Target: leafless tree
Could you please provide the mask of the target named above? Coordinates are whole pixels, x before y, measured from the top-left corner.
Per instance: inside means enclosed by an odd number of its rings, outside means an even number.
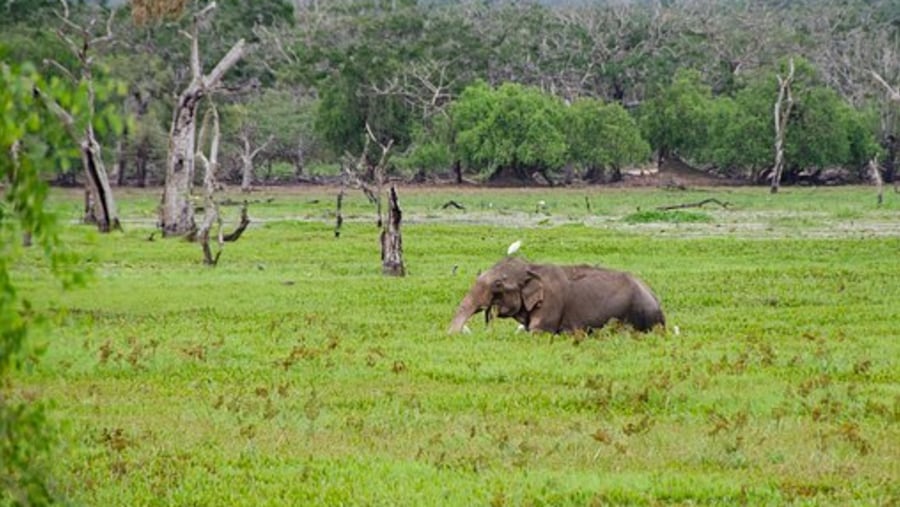
[[[801,3],[790,11],[792,15],[790,22],[796,32],[804,34],[811,41],[800,51],[811,61],[826,84],[840,94],[846,102],[857,108],[875,105],[880,119],[878,136],[886,154],[879,167],[884,180],[893,182],[900,146],[896,135],[900,122],[900,110],[891,104],[892,89],[888,83],[900,79],[900,40],[893,17],[884,15],[885,10],[895,9],[890,2],[872,1],[847,4],[832,2],[817,2]]]
[[[242,205],[240,223],[232,233],[227,234],[223,233],[223,223],[215,195],[218,184],[217,177],[218,165],[218,156],[220,141],[220,124],[218,110],[211,100],[210,105],[204,116],[198,139],[198,149],[195,156],[202,162],[204,170],[203,184],[204,194],[204,219],[196,235],[196,239],[201,245],[205,264],[213,266],[217,264],[223,250],[224,243],[237,241],[250,223],[247,212],[247,201]],[[210,244],[210,232],[215,224],[218,249],[214,256]],[[208,158],[203,152],[203,147],[206,141],[209,136],[209,153]],[[207,136],[207,128],[211,129],[211,134]]]
[[[383,83],[369,83],[369,92],[375,95],[384,95],[400,97],[408,106],[419,111],[422,118],[426,119],[444,111],[445,107],[455,98],[453,94],[454,85],[459,81],[462,76],[454,74],[448,70],[452,63],[451,59],[436,59],[409,63],[400,74],[393,76]]]
[[[771,193],[777,193],[779,188],[782,173],[785,165],[784,146],[787,127],[790,115],[793,108],[793,99],[791,93],[791,85],[793,81],[795,68],[793,58],[789,59],[789,70],[787,76],[782,78],[781,73],[777,75],[779,86],[779,92],[774,107],[774,117],[775,135],[774,146],[775,158],[770,189]]]
[[[197,233],[197,240],[201,245],[204,257],[204,263],[208,265],[216,265],[221,254],[224,241],[222,231],[222,221],[215,198],[216,183],[216,174],[218,167],[218,155],[220,136],[219,117],[217,109],[210,100],[210,106],[207,110],[200,130],[198,146],[196,157],[202,162],[204,169],[204,219]],[[214,224],[217,225],[217,236],[218,250],[214,257],[211,251],[209,234]],[[209,154],[208,158],[203,152],[203,146],[207,136],[206,129],[211,124],[211,133],[209,140]]]
[[[379,141],[368,124],[366,124],[366,136],[362,153],[357,159],[346,153],[342,167],[341,185],[336,202],[336,214],[335,237],[340,237],[340,229],[343,222],[342,205],[346,186],[354,186],[360,188],[376,208],[376,224],[380,231],[382,269],[384,274],[394,276],[405,276],[405,270],[402,253],[402,241],[400,226],[402,215],[395,186],[391,186],[388,196],[388,209],[386,222],[383,213],[384,188],[388,163],[394,143],[393,138],[384,144]],[[380,157],[376,165],[370,165],[368,150],[373,143],[382,149]],[[371,188],[360,175],[371,171],[375,184],[375,189]]]
[[[225,73],[245,55],[245,43],[243,39],[239,40],[214,67],[208,74],[203,74],[200,63],[199,46],[199,25],[216,8],[216,3],[212,2],[193,16],[192,33],[186,35],[191,43],[191,81],[178,97],[173,116],[170,134],[165,186],[160,209],[160,223],[164,236],[177,236],[193,233],[196,229],[193,206],[190,199],[194,174],[195,141],[197,108],[200,100],[219,85]]]
[[[379,146],[383,152],[374,170],[377,189],[376,193],[377,223],[381,230],[380,237],[382,268],[383,274],[391,276],[405,276],[405,269],[402,252],[402,238],[400,230],[400,224],[402,215],[398,200],[396,189],[392,184],[388,196],[388,209],[386,222],[382,218],[382,203],[384,196],[383,190],[386,178],[387,165],[393,145],[393,138],[383,145],[378,140],[367,123],[366,126],[368,139]]]
[[[46,63],[55,67],[74,81],[85,84],[88,95],[88,120],[82,130],[78,129],[71,114],[47,96],[43,96],[45,102],[66,127],[67,131],[74,141],[80,145],[81,158],[86,180],[84,222],[95,223],[102,233],[121,228],[115,202],[102,156],[102,150],[95,133],[93,125],[96,97],[93,76],[94,50],[107,44],[113,40],[112,26],[116,10],[111,10],[105,25],[105,31],[99,35],[94,32],[99,18],[95,15],[83,26],[70,19],[70,10],[66,0],[61,0],[62,12],[57,14],[61,24],[56,32],[59,37],[69,48],[78,61],[77,76],[55,60],[47,60]]]
[[[240,141],[240,147],[239,156],[241,163],[241,172],[242,176],[241,183],[241,192],[248,193],[252,190],[253,176],[253,159],[273,141],[274,137],[270,136],[265,142],[255,148],[252,147],[252,134],[246,129],[243,129],[237,134]]]
[[[402,238],[400,230],[402,215],[395,186],[391,185],[388,197],[388,216],[381,233],[382,270],[383,274],[391,276],[405,276],[406,273],[403,259]]]

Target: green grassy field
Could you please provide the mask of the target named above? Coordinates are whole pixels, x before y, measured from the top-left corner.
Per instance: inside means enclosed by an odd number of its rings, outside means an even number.
[[[66,224],[64,238],[95,272],[88,287],[63,294],[34,260],[15,273],[27,296],[51,318],[35,343],[47,347],[41,359],[17,376],[19,394],[51,401],[62,439],[54,454],[55,483],[73,503],[92,505],[403,505],[782,504],[890,505],[900,502],[900,198],[890,191],[879,208],[871,188],[788,188],[771,197],[765,188],[717,188],[680,192],[651,189],[465,189],[400,188],[407,278],[381,277],[375,213],[358,191],[347,197],[342,238],[333,238],[334,188],[264,189],[251,195],[250,215],[254,222],[239,242],[227,245],[217,268],[204,267],[199,245],[152,236],[159,191],[121,191],[118,197],[126,231],[103,236],[78,223],[79,194],[56,191],[52,201]],[[644,335],[607,328],[588,337],[516,334],[516,322],[471,320],[472,334],[449,337],[445,331],[456,306],[479,271],[489,268],[515,239],[523,239],[522,254],[534,261],[596,263],[637,273],[657,291],[667,315],[670,331]],[[711,197],[729,204],[658,212],[658,206],[696,202]],[[222,207],[227,222],[237,222],[237,206]],[[441,209],[451,198],[467,209]]]

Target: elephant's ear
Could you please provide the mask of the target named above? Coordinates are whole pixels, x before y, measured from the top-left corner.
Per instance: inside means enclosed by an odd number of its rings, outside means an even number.
[[[530,270],[527,272],[528,276],[522,289],[522,295],[525,308],[530,312],[540,305],[544,297],[543,284],[538,274]]]

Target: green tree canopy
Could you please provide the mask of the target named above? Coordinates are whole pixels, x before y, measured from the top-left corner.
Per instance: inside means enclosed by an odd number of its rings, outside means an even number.
[[[710,115],[710,132],[714,132],[704,150],[703,160],[716,166],[719,172],[743,176],[755,181],[762,170],[772,165],[774,129],[772,115],[773,89],[770,85],[765,87],[748,87],[737,92],[735,98],[721,97],[711,102]]]
[[[872,114],[854,109],[840,98],[836,92],[822,84],[814,67],[804,60],[796,60],[796,79],[792,85],[793,108],[787,125],[785,144],[786,167],[783,177],[788,181],[796,178],[801,171],[821,169],[831,166],[860,167],[880,151],[874,133]],[[710,102],[710,135],[700,160],[715,164],[722,171],[738,171],[753,179],[757,179],[761,171],[774,163],[774,138],[773,107],[777,96],[778,84],[774,73],[753,80],[734,94],[734,98],[720,97]]]
[[[413,139],[410,151],[392,159],[399,168],[419,175],[442,172],[448,170],[455,161],[453,133],[449,116],[440,115],[431,119],[427,125],[416,124],[413,130]]]
[[[491,89],[486,83],[480,82],[467,88],[450,109],[456,131],[456,144],[460,159],[470,168],[481,174],[493,174],[504,169],[512,170],[520,179],[527,179],[533,171],[557,171],[564,163],[568,148],[563,130],[563,106],[559,99],[534,88],[507,82],[496,89]]]
[[[710,87],[702,83],[700,72],[682,69],[675,74],[672,82],[643,104],[640,111],[640,123],[642,130],[661,160],[672,154],[687,158],[695,157],[704,147],[707,141],[710,109],[712,97]]]
[[[823,86],[814,86],[799,91],[795,95],[795,106],[789,122],[785,146],[787,161],[792,170],[797,171],[810,168],[821,169],[830,166],[858,166],[863,164],[877,152],[877,145],[871,132],[866,133],[864,116],[852,108],[841,99],[835,91]]]
[[[334,156],[338,156],[347,151],[357,153],[361,151],[364,143],[366,116],[366,101],[356,94],[357,80],[347,75],[338,75],[325,80],[317,108],[314,126],[317,133],[331,150]]]
[[[604,104],[597,99],[583,98],[577,100],[567,109],[565,127],[569,148],[569,160],[587,170],[589,179],[601,177],[604,169],[611,169],[613,178],[620,176],[619,171],[624,165],[636,163],[646,160],[650,154],[649,144],[642,136],[636,122],[622,106],[616,103]]]
[[[334,155],[340,155],[347,151],[358,153],[362,148],[367,122],[377,138],[384,143],[391,139],[398,151],[406,150],[412,140],[413,129],[442,108],[471,81],[476,68],[483,66],[482,49],[470,25],[461,19],[458,11],[427,6],[413,0],[405,0],[381,4],[372,2],[351,0],[330,2],[319,7],[328,14],[329,23],[302,25],[298,30],[309,30],[296,41],[297,64],[287,71],[288,78],[318,89],[321,98],[316,121],[317,130]]]

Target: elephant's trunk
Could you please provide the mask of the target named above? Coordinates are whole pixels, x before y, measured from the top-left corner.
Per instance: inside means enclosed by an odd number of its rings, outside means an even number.
[[[489,292],[480,286],[480,284],[476,284],[460,303],[450,325],[448,332],[452,334],[462,331],[468,319],[477,312],[488,307],[490,303]]]

